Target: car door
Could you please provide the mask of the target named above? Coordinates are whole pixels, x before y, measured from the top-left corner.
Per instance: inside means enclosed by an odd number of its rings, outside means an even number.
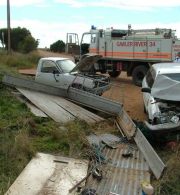
[[[66,83],[64,79],[64,76],[61,71],[58,67],[54,61],[50,60],[43,60],[42,59],[41,64],[36,75],[36,81],[37,81],[44,84],[51,85],[57,87],[62,87],[66,86]]]

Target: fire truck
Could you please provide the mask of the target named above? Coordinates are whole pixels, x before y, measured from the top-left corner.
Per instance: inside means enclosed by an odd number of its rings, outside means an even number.
[[[102,56],[98,63],[94,65],[94,70],[103,73],[108,73],[112,77],[118,77],[122,71],[126,71],[128,76],[132,76],[133,81],[135,85],[141,86],[142,80],[150,66],[155,63],[164,62],[170,62],[174,60],[177,53],[180,52],[180,41],[175,34],[175,30],[163,28],[135,30],[131,29],[131,25],[128,25],[128,29],[124,30],[112,29],[112,28],[104,30],[102,29],[97,29],[93,26],[89,32],[83,33],[79,47],[80,47],[80,54],[82,58],[86,55],[94,53]],[[78,38],[77,34],[74,34],[76,42],[77,42]],[[71,44],[71,53],[73,53],[72,48],[73,44]],[[72,32],[70,37],[72,43]],[[76,52],[77,50],[77,44],[76,44]],[[68,41],[68,35],[67,38]]]

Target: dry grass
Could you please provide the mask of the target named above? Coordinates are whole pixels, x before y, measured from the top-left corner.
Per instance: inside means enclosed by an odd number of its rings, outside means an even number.
[[[29,54],[24,54],[12,52],[11,55],[7,55],[4,51],[3,54],[1,51],[0,56],[0,65],[1,67],[4,66],[8,67],[12,69],[15,68],[13,69],[24,68],[29,68],[36,67],[37,65],[37,63],[40,57],[36,51],[33,52]]]
[[[164,148],[164,151],[161,151],[159,152],[162,157],[162,158],[166,164],[167,167],[163,174],[163,177],[158,181],[154,180],[153,184],[156,190],[155,195],[180,195],[180,144],[178,144],[175,149],[171,150],[173,149]]]

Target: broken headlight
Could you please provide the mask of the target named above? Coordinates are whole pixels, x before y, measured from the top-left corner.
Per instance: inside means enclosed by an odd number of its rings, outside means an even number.
[[[171,119],[171,123],[172,122],[176,124],[179,122],[179,117],[175,115],[175,117],[174,115]]]
[[[162,113],[158,112],[154,114],[154,118],[153,123],[156,124],[162,124],[171,122],[177,124],[179,121],[179,116],[177,116],[175,112],[171,111],[167,112]]]

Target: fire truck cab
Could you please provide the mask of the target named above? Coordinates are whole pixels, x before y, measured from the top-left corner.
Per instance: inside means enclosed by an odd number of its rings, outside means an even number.
[[[128,76],[132,76],[133,81],[136,85],[141,86],[142,81],[147,71],[152,64],[162,62],[170,62],[175,59],[176,53],[180,52],[180,42],[175,35],[175,31],[170,29],[162,29],[158,28],[154,29],[149,29],[135,30],[131,29],[131,25],[129,25],[128,30],[108,29],[104,30],[102,29],[97,29],[93,26],[89,32],[83,33],[80,45],[80,53],[82,58],[84,55],[88,55],[88,53],[93,53],[101,55],[102,57],[94,67],[95,71],[99,71],[102,73],[108,72],[111,77],[116,77],[120,75],[121,71],[126,71]]]

